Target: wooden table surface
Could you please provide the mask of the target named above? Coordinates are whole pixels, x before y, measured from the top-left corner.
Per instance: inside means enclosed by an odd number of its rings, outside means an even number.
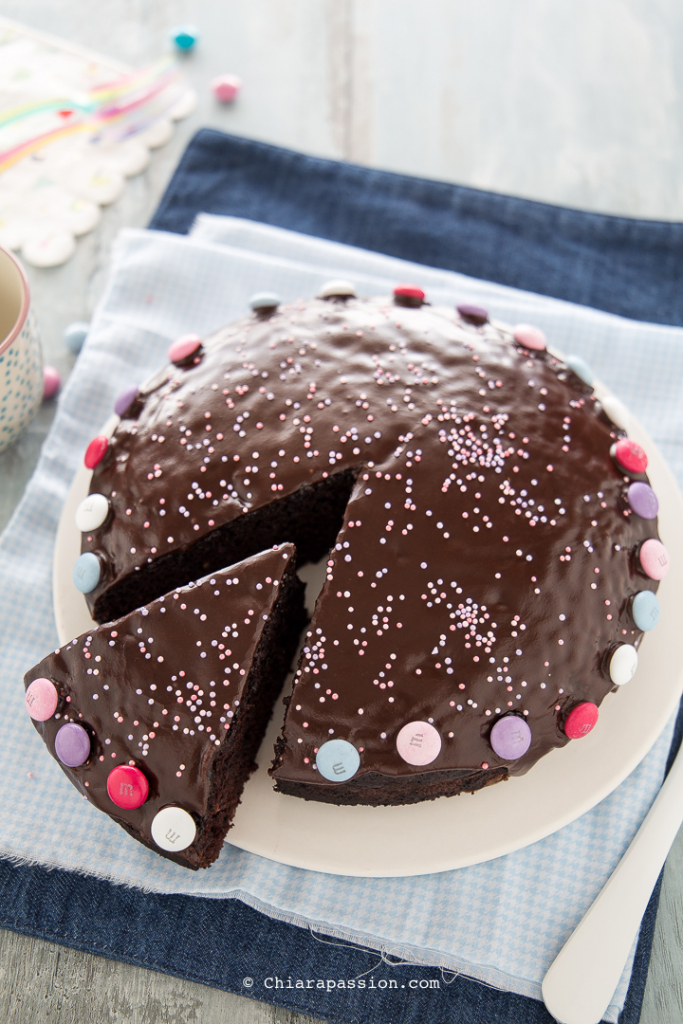
[[[316,154],[596,211],[669,220],[683,220],[683,9],[677,0],[580,0],[556,5],[534,0],[272,0],[0,0],[0,13],[140,67],[166,51],[169,28],[190,21],[200,28],[202,42],[184,64],[199,94],[198,109],[105,214],[97,230],[80,241],[75,255],[65,267],[29,272],[47,360],[67,375],[73,363],[60,338],[68,322],[89,319],[106,279],[111,241],[122,226],[145,226],[191,133],[203,124]],[[45,1021],[66,1024],[193,1022],[197,1024],[294,1024],[306,1018],[254,1001],[0,930],[0,1021],[12,1024]],[[641,1024],[680,1024],[683,1019],[683,837],[680,833],[667,864]],[[5,525],[33,469],[53,414],[47,404],[15,447],[0,457],[0,529]],[[220,72],[237,73],[243,80],[243,93],[232,107],[222,107],[213,100],[207,83]]]

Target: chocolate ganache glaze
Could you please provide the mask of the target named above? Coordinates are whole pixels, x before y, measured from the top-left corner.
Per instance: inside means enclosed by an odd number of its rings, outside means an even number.
[[[208,339],[181,338],[170,351],[172,362],[133,397],[93,474],[90,491],[102,510],[83,524],[82,552],[96,559],[98,581],[87,597],[100,622],[272,544],[293,542],[300,562],[328,556],[327,575],[306,638],[272,772],[278,790],[338,803],[402,803],[475,788],[525,771],[550,750],[591,730],[604,695],[633,674],[642,635],[633,615],[633,600],[642,590],[654,593],[667,565],[642,459],[629,469],[613,455],[615,443],[630,444],[597,400],[581,366],[547,351],[541,331],[494,324],[477,307],[432,308],[417,288],[398,288],[394,296],[358,300],[342,282],[315,300],[277,306],[274,299]],[[645,488],[636,501],[633,481]],[[663,563],[652,571],[653,554]]]
[[[49,750],[78,790],[135,838],[162,855],[191,868],[207,867],[218,855],[258,749],[273,703],[279,694],[304,622],[301,584],[292,568],[293,546],[283,545],[177,590],[115,622],[95,628],[52,653],[26,675],[26,706]]]

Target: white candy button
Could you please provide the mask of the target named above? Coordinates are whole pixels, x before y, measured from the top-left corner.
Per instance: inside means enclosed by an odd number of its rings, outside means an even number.
[[[633,677],[636,671],[638,662],[638,656],[636,648],[629,644],[622,644],[615,651],[610,660],[609,667],[610,678],[614,684],[620,686],[629,682]]]
[[[356,294],[355,287],[352,283],[344,280],[334,280],[326,283],[320,290],[318,294],[319,298],[344,297],[355,297]]]
[[[101,526],[107,518],[109,511],[109,501],[102,493],[94,493],[87,496],[79,505],[76,511],[75,520],[77,528],[82,532],[89,532],[95,530]]]
[[[627,409],[619,399],[612,395],[606,395],[600,399],[604,411],[610,420],[618,427],[624,430],[628,430],[631,418]]]
[[[151,826],[152,838],[158,847],[169,852],[179,852],[189,847],[194,841],[196,837],[196,828],[194,820],[188,812],[177,806],[168,806],[159,811],[154,818]]]
[[[436,759],[441,749],[441,738],[437,730],[429,723],[421,721],[415,721],[405,725],[398,734],[396,741],[397,750],[402,759],[411,765],[422,766],[430,763]]]

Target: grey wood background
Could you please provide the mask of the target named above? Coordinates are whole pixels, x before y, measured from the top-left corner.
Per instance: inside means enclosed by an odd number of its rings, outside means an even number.
[[[190,134],[202,124],[318,154],[602,212],[683,221],[683,6],[675,0],[577,0],[551,3],[541,0],[289,0],[0,0],[1,14],[140,66],[164,53],[171,26],[193,21],[203,34],[199,47],[184,63],[199,95],[198,110],[105,215],[99,228],[80,242],[75,257],[63,268],[29,272],[47,360],[67,375],[74,361],[61,344],[62,329],[73,320],[88,320],[104,284],[111,241],[121,226],[146,224]],[[304,1024],[305,1018],[260,1003],[0,930],[0,1021],[12,1024],[47,1021],[57,1024],[162,1023]],[[679,835],[668,861],[641,1024],[680,1024],[683,1019],[683,835]],[[15,447],[0,457],[0,530],[8,520],[33,469],[53,412],[48,403]],[[223,108],[214,101],[207,86],[214,74],[230,71],[243,77],[243,92],[235,106]]]

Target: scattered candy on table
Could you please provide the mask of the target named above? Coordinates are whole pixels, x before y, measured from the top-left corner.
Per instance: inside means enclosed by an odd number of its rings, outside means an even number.
[[[237,76],[229,74],[216,76],[212,81],[211,88],[214,95],[221,103],[229,103],[234,101],[240,91],[241,85],[241,80]]]
[[[43,399],[48,400],[54,398],[60,390],[61,384],[61,378],[59,373],[55,367],[47,365],[43,367],[43,379],[44,383],[43,390]]]
[[[82,348],[88,333],[90,325],[85,322],[73,322],[66,327],[63,333],[63,339],[67,349],[75,355],[79,354]]]
[[[172,30],[171,37],[173,44],[180,50],[186,52],[194,48],[199,38],[199,33],[197,29],[194,25],[186,24],[177,26]]]

